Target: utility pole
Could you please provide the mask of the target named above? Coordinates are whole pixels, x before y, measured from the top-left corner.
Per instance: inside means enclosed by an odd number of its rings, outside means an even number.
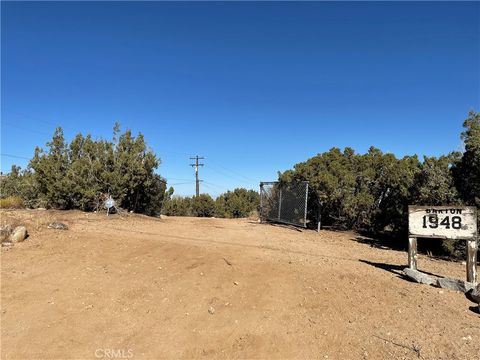
[[[189,165],[195,168],[196,184],[196,195],[198,198],[200,191],[199,185],[200,181],[199,179],[198,172],[199,166],[204,166],[204,164],[203,163],[199,163],[199,160],[203,160],[205,158],[203,157],[199,157],[198,155],[194,157],[190,157],[191,160],[195,160],[195,163]]]

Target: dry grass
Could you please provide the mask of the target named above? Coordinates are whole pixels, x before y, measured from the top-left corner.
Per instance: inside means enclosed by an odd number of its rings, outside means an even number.
[[[24,204],[22,199],[20,197],[14,196],[10,196],[0,200],[0,208],[3,209],[19,209],[24,208]]]

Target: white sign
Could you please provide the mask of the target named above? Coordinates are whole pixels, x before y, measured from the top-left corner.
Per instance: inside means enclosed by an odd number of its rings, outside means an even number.
[[[110,197],[105,200],[104,205],[106,209],[111,209],[109,208],[115,207],[115,201],[111,198],[113,197]]]
[[[475,239],[477,235],[477,213],[475,207],[453,206],[409,206],[409,233],[411,237],[441,238],[456,239]]]

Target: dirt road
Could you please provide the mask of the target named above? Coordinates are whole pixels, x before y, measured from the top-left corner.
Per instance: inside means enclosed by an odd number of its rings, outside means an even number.
[[[15,221],[26,225],[31,235],[26,241],[8,250],[2,247],[1,266],[1,359],[98,359],[243,358],[396,359],[480,359],[480,316],[463,294],[409,282],[401,277],[401,269],[406,265],[406,253],[370,246],[368,241],[358,242],[354,233],[299,231],[243,220],[180,218],[155,219],[137,215],[123,217],[77,212],[25,211],[2,211],[2,221]],[[463,278],[466,271],[461,264],[419,257],[419,268],[435,274]],[[69,231],[47,229],[45,225],[54,220],[69,224]]]

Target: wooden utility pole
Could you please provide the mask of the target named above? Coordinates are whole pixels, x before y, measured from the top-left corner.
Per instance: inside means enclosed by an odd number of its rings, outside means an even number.
[[[198,172],[199,166],[204,166],[204,164],[203,163],[199,163],[199,160],[203,160],[205,158],[203,157],[199,157],[198,155],[194,157],[190,157],[191,160],[195,160],[195,163],[189,165],[195,168],[196,184],[196,195],[198,198],[200,191],[199,184],[200,182]]]

